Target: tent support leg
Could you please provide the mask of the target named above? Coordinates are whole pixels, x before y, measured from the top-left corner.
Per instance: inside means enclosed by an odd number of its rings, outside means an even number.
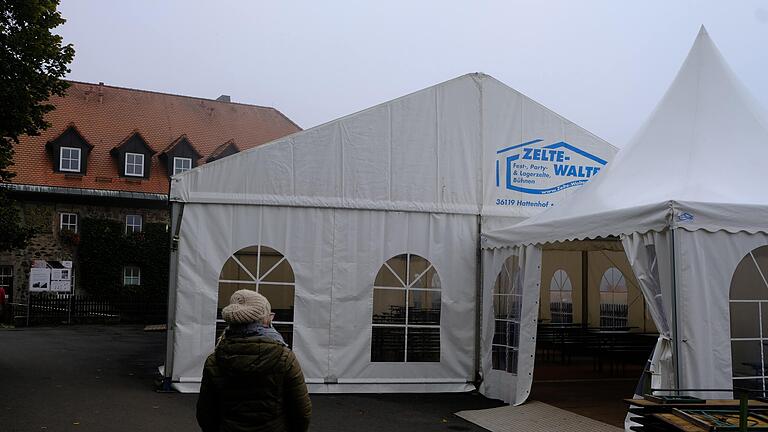
[[[474,353],[474,386],[479,389],[483,379],[481,371],[481,343],[482,321],[483,268],[482,263],[482,250],[481,246],[482,224],[482,216],[478,216],[477,222],[478,234],[477,254],[476,263],[476,288],[475,311],[475,330]]]
[[[168,307],[167,315],[168,315],[166,330],[166,357],[163,376],[159,391],[164,392],[168,392],[172,391],[171,386],[173,374],[174,350],[174,330],[176,306],[176,297],[178,273],[178,250],[179,236],[184,207],[183,203],[171,202],[171,230],[172,234],[171,239],[169,263]]]
[[[582,276],[581,287],[582,295],[581,320],[582,324],[582,328],[586,329],[589,325],[589,308],[588,304],[589,298],[588,291],[589,293],[589,279],[588,275],[589,265],[588,251],[584,250],[581,252]]]
[[[671,275],[672,319],[672,342],[675,378],[675,389],[681,389],[680,370],[680,354],[679,345],[680,341],[678,323],[678,311],[677,288],[676,256],[675,243],[675,228],[670,228],[670,249]]]

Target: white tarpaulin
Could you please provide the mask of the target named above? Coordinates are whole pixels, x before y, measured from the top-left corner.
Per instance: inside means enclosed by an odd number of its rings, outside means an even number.
[[[283,330],[292,334],[293,345],[312,391],[458,391],[471,388],[476,374],[478,326],[476,319],[479,278],[478,257],[479,234],[485,225],[504,226],[530,216],[563,200],[604,168],[617,149],[491,77],[481,74],[469,74],[201,167],[172,178],[173,232],[178,235],[178,250],[172,252],[171,301],[166,376],[176,382],[193,382],[200,379],[204,358],[213,350],[217,309],[224,293],[241,286],[272,291]],[[278,282],[258,269],[263,260],[287,278]],[[483,316],[485,326],[493,317]]]
[[[211,163],[173,178],[171,200],[189,203],[219,203],[434,212],[525,218],[559,202],[600,171],[617,151],[614,147],[491,77],[483,74],[469,74],[244,152],[235,157]]]
[[[679,388],[730,389],[734,381],[759,390],[765,389],[762,349],[765,339],[759,325],[768,291],[765,253],[757,248],[768,245],[768,195],[765,190],[768,179],[764,165],[768,157],[768,129],[765,118],[724,61],[703,27],[676,78],[652,115],[633,140],[596,179],[556,207],[513,226],[484,234],[482,245],[491,250],[569,240],[620,236],[660,333],[672,336],[671,348],[660,341],[656,359],[662,385],[675,381],[674,368],[670,369],[669,350],[677,351],[675,362],[679,370]],[[700,396],[718,396],[701,391]],[[518,376],[532,371],[520,369]]]
[[[492,288],[483,290],[483,316],[490,318],[483,320],[481,338],[481,369],[483,373],[483,380],[480,391],[487,396],[518,404],[526,400],[530,393],[535,355],[535,343],[524,343],[535,340],[539,309],[539,282],[541,274],[541,249],[531,246],[522,246],[509,249],[485,250],[483,254],[484,272],[483,286]]]

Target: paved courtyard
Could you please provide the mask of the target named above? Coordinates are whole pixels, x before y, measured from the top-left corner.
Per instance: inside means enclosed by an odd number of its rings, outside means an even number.
[[[139,326],[71,326],[47,328],[0,329],[0,430],[4,432],[52,431],[71,431],[90,432],[197,431],[194,412],[197,396],[174,393],[158,393],[153,390],[158,367],[164,360],[165,332],[145,332]],[[453,415],[454,412],[500,406],[502,402],[487,399],[476,394],[316,395],[312,395],[314,409],[311,431],[481,431],[485,430]]]

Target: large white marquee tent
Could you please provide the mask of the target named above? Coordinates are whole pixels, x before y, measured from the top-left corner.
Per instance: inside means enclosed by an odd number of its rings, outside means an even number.
[[[559,203],[603,168],[615,155],[614,147],[491,77],[483,74],[469,74],[175,176],[171,186],[173,246],[171,264],[169,330],[165,374],[181,391],[194,391],[200,381],[204,359],[214,348],[218,308],[236,288],[255,288],[268,296],[277,312],[276,321],[300,360],[312,392],[460,391],[472,388],[479,366],[480,231],[514,223]]]
[[[488,390],[514,403],[522,403],[529,393],[536,339],[536,315],[540,281],[536,266],[543,247],[557,245],[589,248],[593,241],[619,237],[661,336],[653,357],[654,388],[729,389],[733,386],[764,390],[767,351],[763,348],[768,336],[768,243],[768,170],[768,123],[702,28],[690,53],[667,93],[632,142],[620,151],[607,170],[562,204],[516,225],[486,233],[482,238],[484,253],[484,310],[490,312],[494,281],[503,264],[514,264],[515,282],[522,291],[523,315],[520,342],[521,358],[517,369],[502,389],[488,379]],[[485,322],[483,337],[483,370],[489,369],[493,327]],[[699,396],[731,396],[723,393],[698,392]]]

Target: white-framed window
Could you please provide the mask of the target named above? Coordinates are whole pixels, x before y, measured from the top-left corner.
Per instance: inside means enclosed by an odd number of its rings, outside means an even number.
[[[188,171],[192,169],[192,158],[177,157],[173,157],[173,174],[176,175]]]
[[[140,267],[134,266],[125,266],[123,270],[123,286],[136,285],[141,285],[141,271]]]
[[[81,148],[65,147],[61,147],[60,150],[60,166],[59,164],[60,171],[71,172],[81,172]]]
[[[125,155],[125,175],[129,176],[144,177],[144,159],[145,155],[138,153],[131,153],[127,152]]]
[[[275,317],[272,322],[275,329],[279,331],[288,345],[292,348],[294,316],[295,277],[291,266],[287,259],[279,252],[262,244],[241,249],[231,256],[225,263],[220,273],[219,280],[218,312],[220,317],[221,309],[228,305],[232,294],[236,291],[242,289],[249,289],[260,293],[268,299]]]
[[[440,354],[441,283],[436,269],[427,259],[414,254],[406,253],[391,258],[385,262],[378,272],[373,285],[373,307],[371,357],[371,362],[440,362]]]
[[[78,230],[78,217],[76,213],[60,213],[60,224],[59,226],[60,230],[68,230],[72,231],[76,233]]]
[[[572,283],[569,276],[564,269],[559,269],[555,271],[550,282],[550,311],[552,323],[573,323]]]
[[[513,255],[506,259],[495,282],[492,294],[494,311],[494,321],[495,327],[492,344],[492,368],[516,374],[517,372],[521,318],[522,312],[522,280],[518,257]]]
[[[125,224],[125,230],[126,234],[128,234],[142,231],[142,215],[128,214],[130,215],[126,215]]]
[[[768,346],[768,246],[763,246],[753,250],[744,257],[737,266],[731,280],[729,301],[730,317],[732,382],[734,387],[756,390],[766,391],[768,376],[767,366]]]
[[[626,280],[622,272],[617,267],[611,267],[606,270],[601,279],[600,286],[600,327],[627,327],[628,307],[627,298],[628,300],[627,284]]]

